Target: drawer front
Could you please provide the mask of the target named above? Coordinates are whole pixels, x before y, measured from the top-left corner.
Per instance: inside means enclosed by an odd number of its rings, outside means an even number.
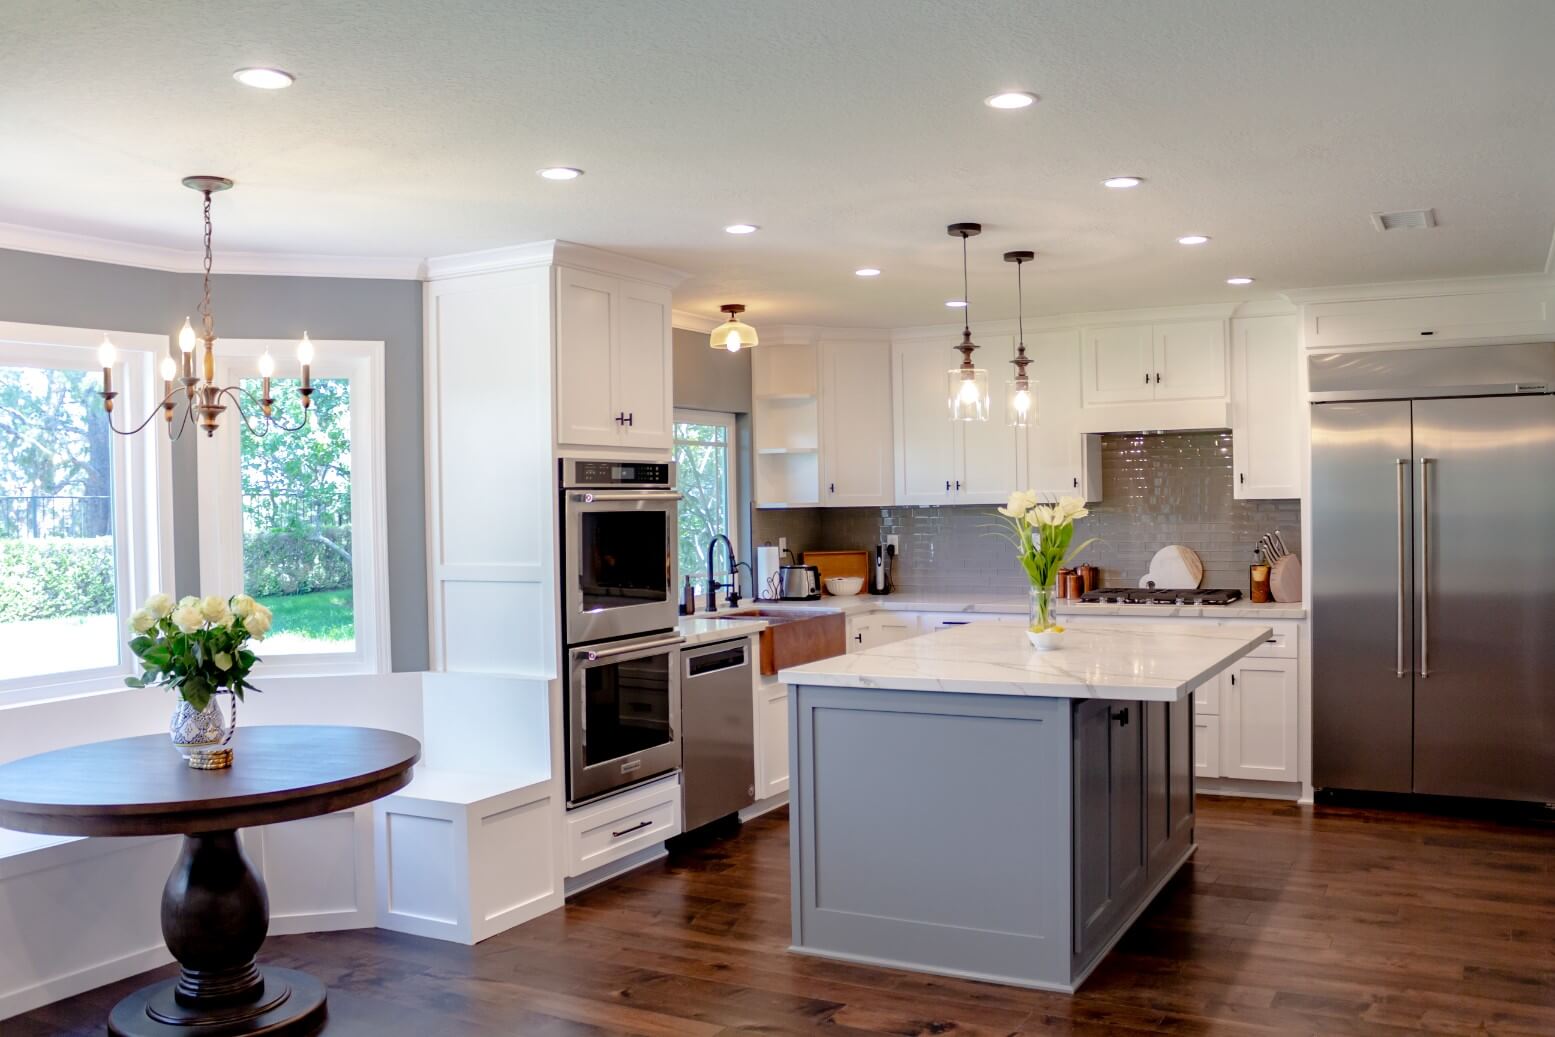
[[[668,781],[656,783],[602,803],[571,812],[567,815],[567,876],[572,877],[582,875],[637,851],[656,844],[680,832],[681,798],[680,779],[676,776]]]
[[[1194,772],[1196,777],[1217,778],[1222,776],[1221,753],[1220,720],[1218,716],[1196,715],[1194,719]]]
[[[1251,658],[1297,658],[1299,653],[1300,624],[1292,621],[1268,621],[1271,631],[1270,639],[1249,654]],[[1219,625],[1235,625],[1240,621],[1233,620],[1223,622]],[[1250,621],[1242,620],[1243,625]]]
[[[1219,716],[1220,712],[1221,686],[1222,677],[1218,676],[1193,691],[1195,715]]]

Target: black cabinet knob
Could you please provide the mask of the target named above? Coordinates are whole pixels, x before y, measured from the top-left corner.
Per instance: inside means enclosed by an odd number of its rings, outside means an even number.
[[[1128,725],[1129,719],[1129,709],[1126,707],[1119,710],[1113,711],[1111,714],[1112,719],[1116,721],[1120,727]]]

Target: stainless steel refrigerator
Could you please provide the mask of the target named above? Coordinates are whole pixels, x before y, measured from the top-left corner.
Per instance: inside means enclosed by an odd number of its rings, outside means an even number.
[[[1312,405],[1311,558],[1313,780],[1316,787],[1555,802],[1555,395],[1555,343],[1356,352],[1310,358]]]

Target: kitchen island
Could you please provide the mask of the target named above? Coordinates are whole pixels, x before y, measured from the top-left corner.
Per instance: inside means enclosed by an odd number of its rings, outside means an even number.
[[[789,685],[793,951],[821,956],[1072,993],[1194,850],[1192,691],[1265,642],[1266,626],[1161,625],[1070,628],[1059,651],[1036,652],[1018,626],[969,625],[783,670],[779,678]]]

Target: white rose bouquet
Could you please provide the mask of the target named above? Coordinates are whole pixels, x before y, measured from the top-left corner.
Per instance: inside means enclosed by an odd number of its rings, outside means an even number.
[[[1052,592],[1058,571],[1077,556],[1097,538],[1090,538],[1071,548],[1075,521],[1089,514],[1082,499],[1072,496],[1061,497],[1055,504],[1043,504],[1033,491],[1017,491],[1011,494],[1006,505],[996,510],[1007,520],[1008,529],[1003,531],[1016,549],[1018,560],[1025,571],[1033,590]],[[1051,615],[1051,593],[1039,596],[1032,620],[1032,630],[1039,633],[1054,627]]]
[[[247,678],[258,658],[246,646],[251,638],[262,641],[270,630],[273,616],[270,610],[247,595],[239,594],[227,599],[214,594],[203,599],[191,595],[176,602],[167,594],[154,594],[130,616],[131,650],[141,661],[143,674],[125,679],[129,687],[172,686],[195,710],[204,710],[217,690],[227,690],[240,700],[251,685]]]

